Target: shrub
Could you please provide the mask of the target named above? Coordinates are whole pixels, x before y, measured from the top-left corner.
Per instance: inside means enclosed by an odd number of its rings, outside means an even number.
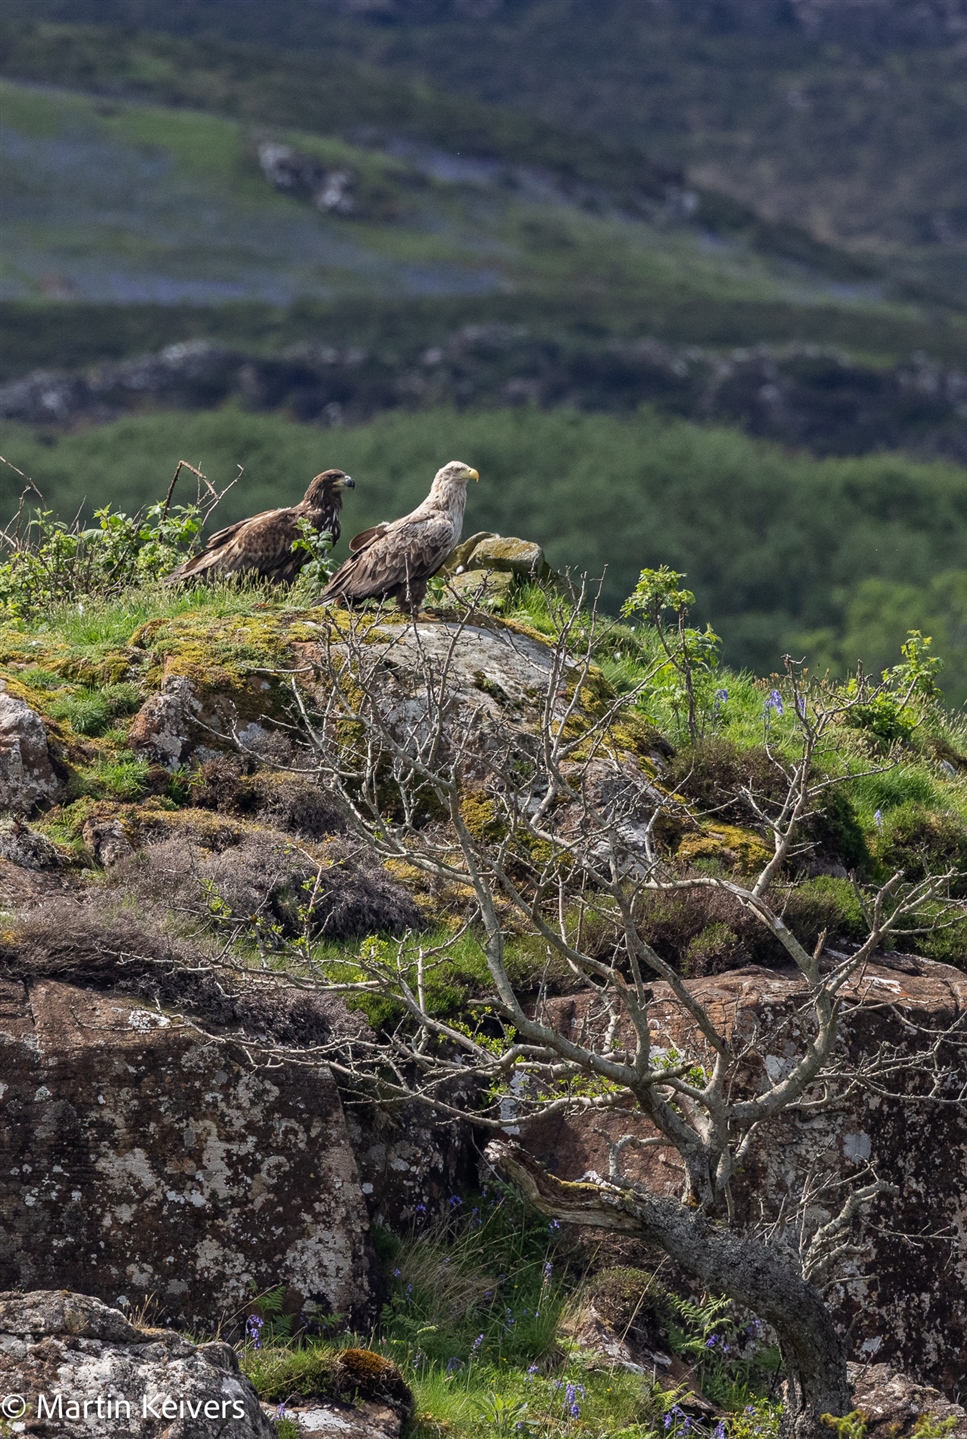
[[[939,870],[952,869],[959,877],[959,893],[967,893],[967,831],[958,817],[910,800],[880,816],[874,847],[875,856],[885,872],[903,870],[907,878],[914,879]]]
[[[25,619],[65,602],[82,602],[88,597],[116,597],[130,587],[159,579],[174,568],[203,524],[203,516],[199,505],[169,507],[158,503],[131,516],[106,506],[94,512],[95,525],[83,529],[79,520],[69,523],[55,518],[51,510],[39,510],[18,529],[0,536],[7,549],[7,559],[0,564],[0,614]]]
[[[668,763],[667,784],[717,820],[742,827],[756,822],[754,811],[741,792],[745,787],[765,800],[782,801],[788,785],[764,746],[743,748],[730,738],[713,735],[681,748]],[[845,786],[833,785],[824,793],[822,810],[809,817],[803,825],[803,838],[812,844],[815,856],[841,861],[847,868],[864,869],[870,860],[865,837]]]

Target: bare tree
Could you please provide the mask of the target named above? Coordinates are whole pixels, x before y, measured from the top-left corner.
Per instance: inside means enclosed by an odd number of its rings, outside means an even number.
[[[689,1273],[767,1319],[779,1337],[787,1379],[787,1424],[802,1439],[823,1433],[822,1413],[845,1414],[851,1406],[844,1347],[817,1285],[850,1248],[850,1225],[859,1207],[887,1188],[872,1174],[821,1227],[804,1226],[802,1214],[756,1229],[735,1206],[736,1174],[779,1114],[837,1103],[851,1086],[888,1084],[910,1060],[884,1048],[850,1060],[841,1039],[843,1015],[857,1001],[863,969],[885,942],[938,922],[936,901],[948,904],[952,873],[909,878],[899,871],[861,896],[867,934],[848,955],[802,944],[782,918],[796,860],[808,849],[807,824],[836,783],[824,766],[835,730],[867,693],[806,684],[789,663],[783,692],[792,731],[765,749],[780,781],[772,802],[748,788],[744,796],[769,849],[754,878],[702,872],[679,865],[659,840],[664,826],[694,823],[680,796],[662,787],[636,753],[628,717],[638,696],[609,694],[593,664],[599,622],[579,598],[561,617],[559,640],[551,646],[482,619],[432,623],[339,615],[320,629],[322,659],[291,682],[315,773],[338,797],[358,841],[387,861],[403,862],[455,895],[485,954],[491,987],[470,1024],[435,1015],[427,991],[451,944],[378,941],[362,947],[356,978],[331,968],[307,943],[300,954],[307,981],[341,993],[392,995],[403,1017],[392,1033],[329,1058],[349,1083],[375,1085],[383,1096],[418,1094],[442,1111],[491,1128],[490,1158],[544,1213],[570,1222],[636,1234],[660,1246]],[[762,1036],[745,1037],[713,1015],[701,992],[642,935],[641,914],[651,895],[717,890],[771,936],[799,975],[795,1059],[775,1078],[763,1066]],[[564,1113],[628,1117],[628,1127],[610,1140],[610,1172],[569,1184],[547,1173],[512,1137],[531,1117]],[[586,1002],[586,1022],[577,1033],[559,1020],[545,982],[526,996],[515,983],[507,956],[519,934],[539,935],[550,964],[563,965]],[[685,1177],[679,1198],[657,1196],[624,1171],[633,1148],[671,1145],[681,1159]],[[952,1101],[941,1036],[926,1036],[918,1070],[937,1102]],[[657,1041],[670,1002],[684,1018],[692,1038],[675,1051]],[[487,668],[495,644],[506,653],[504,669]],[[586,942],[604,926],[609,944]]]

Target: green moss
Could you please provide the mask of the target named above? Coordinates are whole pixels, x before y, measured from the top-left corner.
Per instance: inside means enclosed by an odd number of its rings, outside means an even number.
[[[686,834],[678,846],[677,853],[678,858],[691,864],[704,860],[720,860],[729,868],[737,868],[746,873],[753,873],[763,868],[770,858],[770,852],[756,832],[738,826],[723,824],[708,824],[702,826],[698,832]]]
[[[462,797],[460,805],[460,814],[470,834],[478,841],[486,843],[498,843],[507,836],[507,823],[499,814],[496,802],[485,794],[475,792]]]

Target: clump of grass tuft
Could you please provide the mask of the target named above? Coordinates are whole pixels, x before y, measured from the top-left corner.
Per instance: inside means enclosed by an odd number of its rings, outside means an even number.
[[[129,801],[141,798],[149,789],[149,764],[145,761],[129,758],[125,759],[99,758],[90,765],[74,772],[71,778],[69,789],[71,799],[77,799],[87,796],[94,798],[110,798]]]
[[[137,685],[126,682],[118,682],[97,688],[89,687],[55,699],[46,708],[53,719],[66,720],[75,732],[92,737],[103,735],[114,719],[133,712],[140,704],[141,694]]]

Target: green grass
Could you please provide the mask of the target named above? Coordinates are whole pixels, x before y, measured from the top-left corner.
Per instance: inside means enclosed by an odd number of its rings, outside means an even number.
[[[576,1348],[561,1328],[566,1308],[580,1302],[583,1268],[560,1242],[560,1229],[523,1207],[519,1199],[498,1186],[481,1194],[451,1195],[442,1203],[443,1216],[417,1211],[411,1231],[403,1237],[377,1232],[390,1294],[376,1332],[363,1341],[345,1337],[337,1341],[296,1340],[257,1350],[249,1342],[240,1349],[242,1368],[265,1398],[276,1403],[288,1395],[331,1394],[333,1362],[340,1346],[360,1342],[397,1362],[416,1398],[411,1439],[438,1439],[447,1434],[473,1439],[526,1433],[551,1439],[566,1435],[579,1439],[657,1439],[669,1430],[676,1439],[684,1417],[673,1409],[675,1393],[660,1390],[647,1375],[603,1365]],[[702,1377],[735,1415],[727,1424],[736,1439],[774,1435],[778,1408],[764,1396],[767,1383],[754,1363],[720,1360],[707,1345],[711,1314],[719,1333],[732,1322],[730,1305],[717,1300],[697,1304],[666,1297],[672,1348],[698,1365]],[[747,1405],[756,1412],[758,1429],[751,1425]],[[723,1398],[726,1385],[732,1386],[734,1401]],[[643,1273],[640,1283],[656,1285]]]
[[[3,453],[34,480],[52,508],[66,515],[83,502],[131,508],[161,497],[179,458],[197,464],[219,485],[228,481],[240,463],[246,472],[217,515],[216,524],[299,498],[310,476],[337,463],[358,481],[343,518],[347,535],[417,504],[439,463],[456,456],[476,465],[483,478],[470,494],[465,533],[485,529],[539,540],[553,565],[604,577],[603,601],[613,612],[631,589],[641,568],[665,563],[685,573],[697,596],[696,614],[723,635],[725,661],[763,675],[778,670],[785,650],[842,675],[861,657],[874,669],[896,657],[908,628],[924,627],[947,664],[941,683],[953,707],[967,699],[967,656],[961,623],[963,576],[967,571],[967,471],[948,462],[919,463],[897,455],[817,460],[726,430],[640,414],[624,417],[522,409],[481,412],[444,410],[387,414],[366,425],[326,431],[229,407],[216,412],[130,418],[48,442],[24,425],[6,426]],[[0,502],[8,514],[15,505],[22,481],[11,469],[0,466]],[[874,583],[892,599],[872,611],[864,587]],[[161,597],[166,615],[194,602],[183,595]]]

